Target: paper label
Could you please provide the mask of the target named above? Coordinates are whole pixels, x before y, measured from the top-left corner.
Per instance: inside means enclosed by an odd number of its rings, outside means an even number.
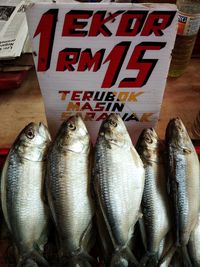
[[[34,59],[39,82],[44,99],[49,129],[54,136],[61,122],[74,114],[81,114],[85,121],[93,141],[95,141],[101,122],[111,113],[119,113],[125,123],[134,142],[142,129],[149,127],[155,127],[158,118],[170,62],[170,55],[173,47],[176,34],[177,11],[175,5],[134,4],[98,3],[37,3],[28,8],[27,15],[30,36],[32,43]]]
[[[200,23],[200,16],[196,15],[196,16],[189,15],[181,12],[179,10],[178,19],[178,34],[180,35],[184,35],[189,36],[197,34],[199,29]]]

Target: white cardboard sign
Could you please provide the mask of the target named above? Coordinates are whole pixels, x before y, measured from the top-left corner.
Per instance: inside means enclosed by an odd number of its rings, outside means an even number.
[[[87,125],[94,142],[101,122],[112,112],[120,114],[127,126],[130,134],[134,142],[143,128],[154,127],[158,119],[169,67],[171,54],[175,39],[177,18],[175,5],[161,4],[98,3],[36,3],[28,8],[27,15],[30,36],[32,41],[33,53],[39,82],[44,100],[49,129],[54,137],[59,126],[63,120],[76,113],[81,114]]]

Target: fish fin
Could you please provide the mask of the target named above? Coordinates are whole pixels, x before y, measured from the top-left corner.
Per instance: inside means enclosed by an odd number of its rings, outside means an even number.
[[[142,267],[146,266],[146,265],[148,261],[150,256],[149,253],[146,253],[142,258],[139,263],[138,266],[138,267]]]
[[[30,259],[31,259],[38,263],[40,265],[38,266],[42,266],[46,267],[49,266],[49,265],[45,258],[38,252],[34,250],[35,251],[32,251],[30,255]]]
[[[158,264],[159,258],[158,253],[155,254],[149,257],[148,264],[147,262],[146,267],[156,267]]]
[[[68,266],[73,267],[91,267],[94,265],[91,265],[87,260],[86,262],[83,258],[83,260],[72,258],[64,262],[62,260],[62,262],[61,266],[70,267]]]
[[[63,266],[78,267],[76,266],[83,267],[87,267],[96,266],[97,264],[97,260],[95,259],[86,252],[76,252],[75,254],[70,257],[64,257],[61,259],[62,265]]]
[[[145,249],[146,252],[147,250],[147,241],[145,228],[144,224],[144,220],[142,218],[140,219],[139,220],[139,224],[140,232],[142,240],[143,245]]]
[[[142,219],[143,215],[143,213],[142,212],[138,212],[138,220],[141,219]]]
[[[49,265],[45,258],[38,252],[34,250],[35,251],[32,251],[20,257],[19,261],[18,262],[17,267],[27,267],[25,266],[30,267],[28,266],[33,267],[31,266],[36,267],[37,267],[39,263],[39,266],[44,267],[50,266]]]
[[[193,265],[192,265],[190,257],[188,253],[187,246],[182,246],[180,249],[182,260],[183,267],[193,267]]]
[[[17,265],[17,267],[38,267],[37,263],[31,259],[20,259]]]
[[[97,239],[98,245],[96,245],[100,247],[100,257],[102,257],[105,264],[107,267],[107,265],[110,260],[110,258],[114,249],[113,244],[111,239],[103,217],[102,211],[99,207],[96,211],[96,221],[98,232]]]
[[[143,266],[150,267],[156,267],[158,264],[159,258],[158,253],[152,253],[146,252],[145,254],[140,261],[138,266],[141,267],[145,267]]]
[[[33,246],[35,250],[40,252],[41,255],[44,251],[44,247],[48,240],[48,228],[46,227],[44,227],[39,239],[38,240],[34,245],[35,246]]]
[[[159,260],[158,266],[162,265],[162,262],[163,264],[166,260],[168,256],[169,257],[170,255],[171,259],[172,259],[172,258],[175,253],[177,249],[178,248],[174,245],[172,245],[167,251]]]
[[[96,232],[94,228],[93,220],[92,218],[88,225],[81,237],[79,245],[81,249],[79,250],[84,251],[87,249],[89,251],[93,248],[96,240]]]
[[[115,249],[115,250],[112,256],[110,267],[127,267],[129,266],[129,262],[133,263],[134,266],[136,266],[138,265],[138,261],[128,246],[124,247],[126,248],[119,248]]]

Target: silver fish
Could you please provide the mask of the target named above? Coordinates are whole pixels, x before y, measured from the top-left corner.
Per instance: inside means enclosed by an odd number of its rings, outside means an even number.
[[[91,152],[91,144],[89,135],[85,125],[81,118],[78,116],[73,116],[62,124],[54,141],[48,157],[48,170],[46,187],[48,192],[48,200],[53,218],[57,229],[60,245],[60,256],[63,265],[70,266],[91,266],[87,262],[91,260],[88,254],[90,249],[88,244],[91,243],[91,239],[93,235],[92,225],[92,221],[94,213],[90,192],[91,164],[90,156]]]
[[[170,194],[171,194],[174,208],[174,213],[176,237],[176,245],[184,247],[184,251],[189,239],[190,235],[196,224],[198,219],[200,194],[199,187],[199,180],[200,174],[198,158],[197,154],[185,127],[182,122],[180,118],[170,120],[168,124],[166,131],[166,137],[168,157],[168,174]]]
[[[137,144],[137,149],[140,156],[143,162],[145,171],[145,183],[144,190],[141,207],[143,215],[142,219],[144,223],[144,225],[146,236],[146,251],[149,256],[154,257],[157,262],[158,260],[158,254],[160,243],[164,238],[169,231],[171,227],[171,220],[169,202],[169,197],[167,193],[167,178],[165,173],[164,158],[164,146],[159,139],[154,129],[145,129],[141,134]],[[155,265],[156,263],[152,264]]]
[[[97,197],[97,201],[100,207],[113,244],[114,248],[110,266],[128,266],[130,261],[136,264],[137,262],[129,248],[129,244],[133,234],[134,226],[138,219],[140,206],[144,187],[144,171],[143,164],[140,158],[132,144],[130,137],[124,124],[119,115],[115,114],[111,114],[102,124],[99,133],[95,149],[94,183],[95,193]]]
[[[6,160],[3,170],[1,184],[2,207],[5,220],[20,254],[18,266],[26,266],[25,262],[32,262],[32,266],[37,266],[36,262],[45,266],[48,265],[45,259],[40,255],[38,251],[43,250],[43,246],[47,241],[47,230],[48,214],[43,200],[44,190],[45,164],[45,160],[47,155],[47,151],[50,143],[50,136],[46,127],[41,123],[39,124],[31,123],[22,130],[12,147]]]
[[[189,254],[194,267],[200,267],[200,234],[200,214],[199,214],[197,223],[190,236],[190,237],[188,245]]]

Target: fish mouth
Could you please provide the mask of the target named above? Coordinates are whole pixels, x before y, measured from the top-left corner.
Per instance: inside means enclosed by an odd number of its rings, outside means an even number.
[[[123,122],[119,114],[111,113],[102,123],[100,129],[100,133],[105,132],[107,132],[107,134],[112,134],[113,131],[117,132],[119,128],[118,127],[119,125],[123,125]]]
[[[46,126],[41,122],[39,122],[37,126],[38,126],[38,131],[41,136],[45,139],[47,139],[47,142],[51,141],[51,137],[49,132]]]

